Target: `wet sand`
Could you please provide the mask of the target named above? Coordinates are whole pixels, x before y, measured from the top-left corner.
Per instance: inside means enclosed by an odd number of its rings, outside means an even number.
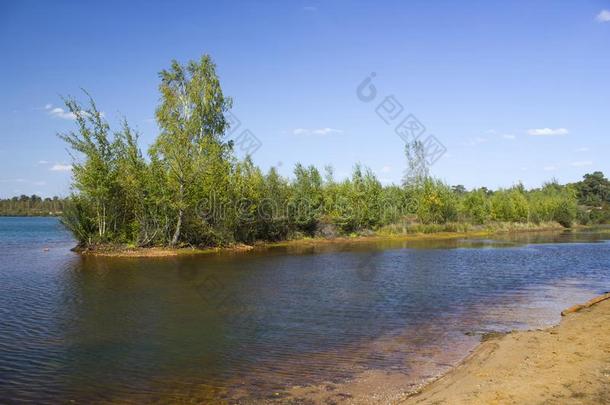
[[[280,387],[264,389],[266,396],[255,399],[249,395],[247,387],[230,393],[210,388],[197,390],[185,395],[186,388],[180,389],[170,401],[174,403],[265,404],[469,404],[610,404],[610,293],[581,305],[570,307],[557,326],[546,329],[487,334],[480,344],[475,336],[449,342],[450,350],[441,350],[437,347],[420,347],[417,358],[410,357],[411,368],[407,370],[378,369],[365,371],[352,380],[329,380],[319,385],[294,386],[286,390]],[[402,351],[406,349],[400,341],[411,342],[416,336],[407,335],[375,341],[373,352]],[[166,403],[168,398],[158,401],[147,398],[134,398],[116,403]],[[320,358],[320,365],[327,364],[329,359]],[[362,357],[363,353],[354,353],[356,358]],[[289,373],[290,369],[280,370]]]
[[[576,312],[568,312],[559,325],[545,330],[514,332],[486,340],[456,368],[409,397],[402,404],[564,404],[610,404],[610,299],[599,300],[593,305],[585,305]]]
[[[559,325],[545,329],[486,334],[481,341],[472,335],[446,340],[443,350],[434,342],[441,337],[432,330],[425,333],[431,340],[429,346],[418,346],[418,353],[409,354],[409,367],[398,370],[367,370],[349,381],[329,382],[315,386],[293,387],[275,398],[271,397],[269,403],[310,404],[451,404],[589,403],[593,404],[610,403],[610,298],[609,293],[563,311],[565,315]],[[377,353],[409,350],[409,346],[401,346],[400,341],[411,342],[418,336],[407,335],[376,340],[372,350]],[[528,318],[531,314],[522,314],[520,318]],[[484,313],[490,309],[480,308]],[[482,313],[474,316],[486,316]]]

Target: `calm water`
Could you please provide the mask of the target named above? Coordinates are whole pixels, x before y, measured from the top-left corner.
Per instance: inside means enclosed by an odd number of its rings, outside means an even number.
[[[386,369],[414,376],[423,358],[437,363],[439,370],[446,366],[443,353],[470,345],[482,332],[544,326],[558,321],[561,309],[610,289],[610,243],[605,232],[584,232],[525,235],[487,240],[455,240],[440,242],[386,242],[331,245],[313,248],[276,248],[244,253],[156,259],[81,258],[69,250],[75,243],[53,218],[0,218],[0,403],[31,400],[40,403],[107,401],[176,401],[191,397],[261,399],[292,385],[339,381],[368,369]]]

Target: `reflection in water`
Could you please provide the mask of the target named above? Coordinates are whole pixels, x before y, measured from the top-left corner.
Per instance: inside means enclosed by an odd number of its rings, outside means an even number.
[[[0,253],[4,259],[0,273],[0,390],[4,397],[38,402],[121,400],[157,402],[197,398],[265,398],[292,386],[343,380],[374,368],[403,374],[406,387],[449,367],[475,345],[483,332],[545,326],[558,320],[560,309],[609,289],[609,245],[603,232],[576,232],[506,235],[491,239],[460,239],[429,241],[387,241],[276,247],[242,253],[152,259],[79,257],[68,250],[72,242],[53,219],[19,219],[20,223],[0,219]]]

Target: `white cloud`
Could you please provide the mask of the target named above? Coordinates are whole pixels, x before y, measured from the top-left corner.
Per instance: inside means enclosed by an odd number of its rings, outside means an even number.
[[[328,128],[322,128],[320,129],[316,129],[312,131],[313,134],[320,135],[326,135],[336,133],[342,133],[343,131],[338,129]]]
[[[51,116],[64,119],[72,120],[76,119],[76,117],[74,113],[70,112],[58,107],[52,108],[54,107],[50,104],[46,104],[45,108]]]
[[[483,143],[487,142],[488,140],[487,138],[483,137],[477,137],[473,138],[468,141],[468,145],[473,146]]]
[[[72,170],[72,165],[60,164],[55,164],[49,169],[52,171],[57,171],[61,172],[70,171]]]
[[[516,137],[515,135],[511,134],[504,134],[500,136],[504,139],[510,140],[514,140]]]
[[[294,129],[293,132],[294,135],[313,135],[324,136],[334,134],[338,134],[343,133],[343,130],[331,128],[326,127],[326,128],[313,129],[299,128]]]
[[[574,151],[579,152],[585,152],[589,151],[589,148],[587,147],[582,147],[578,148]]]
[[[550,166],[546,166],[542,169],[545,171],[554,171],[558,169],[558,166],[552,165],[548,165]]]
[[[34,181],[26,179],[20,178],[17,178],[13,179],[0,179],[0,183],[12,183],[27,184],[31,184],[39,186],[46,185],[46,181]]]
[[[540,128],[536,129],[530,129],[526,132],[530,135],[535,136],[551,136],[566,135],[570,132],[565,128],[558,128],[554,129],[550,128]]]
[[[610,22],[610,11],[605,9],[601,11],[600,12],[596,17],[596,20],[601,23],[608,22]]]
[[[45,160],[40,160],[36,163],[39,165],[45,165],[50,163],[49,161]]]
[[[62,108],[56,107],[54,108],[52,104],[46,104],[44,108],[50,116],[70,120],[75,120],[76,116],[75,114]],[[89,115],[86,111],[81,110],[80,113],[86,116]],[[103,118],[105,116],[105,112],[100,112],[100,114]]]
[[[385,165],[381,168],[380,172],[383,173],[388,173],[392,171],[392,167],[389,165]]]
[[[593,165],[593,162],[591,161],[577,161],[570,163],[571,166],[578,167],[589,166]]]
[[[293,134],[296,135],[305,135],[309,133],[309,130],[302,128],[297,128],[293,130]]]

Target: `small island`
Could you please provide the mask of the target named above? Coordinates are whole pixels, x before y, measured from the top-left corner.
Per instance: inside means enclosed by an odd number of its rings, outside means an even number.
[[[62,221],[79,242],[77,251],[95,254],[158,256],[220,249],[239,250],[256,244],[311,239],[408,236],[434,233],[461,236],[470,233],[483,235],[497,232],[543,230],[609,222],[608,198],[610,183],[601,172],[586,174],[581,182],[563,185],[552,179],[538,188],[527,190],[520,182],[507,189],[491,190],[484,187],[468,190],[462,185],[452,186],[430,175],[430,159],[424,143],[416,138],[405,145],[405,173],[401,184],[384,185],[370,168],[355,162],[351,177],[336,181],[332,166],[326,166],[322,172],[316,166],[296,164],[292,179],[282,177],[273,166],[265,173],[256,166],[248,153],[241,160],[235,153],[251,145],[251,140],[233,136],[232,99],[223,94],[215,63],[208,54],[182,65],[176,61],[159,73],[160,102],[155,113],[160,133],[145,155],[140,148],[137,133],[124,118],[121,128],[113,131],[91,96],[87,108],[71,97],[65,100],[66,107],[76,119],[76,130],[59,135],[71,149],[74,158],[72,188],[74,192],[62,205]]]

